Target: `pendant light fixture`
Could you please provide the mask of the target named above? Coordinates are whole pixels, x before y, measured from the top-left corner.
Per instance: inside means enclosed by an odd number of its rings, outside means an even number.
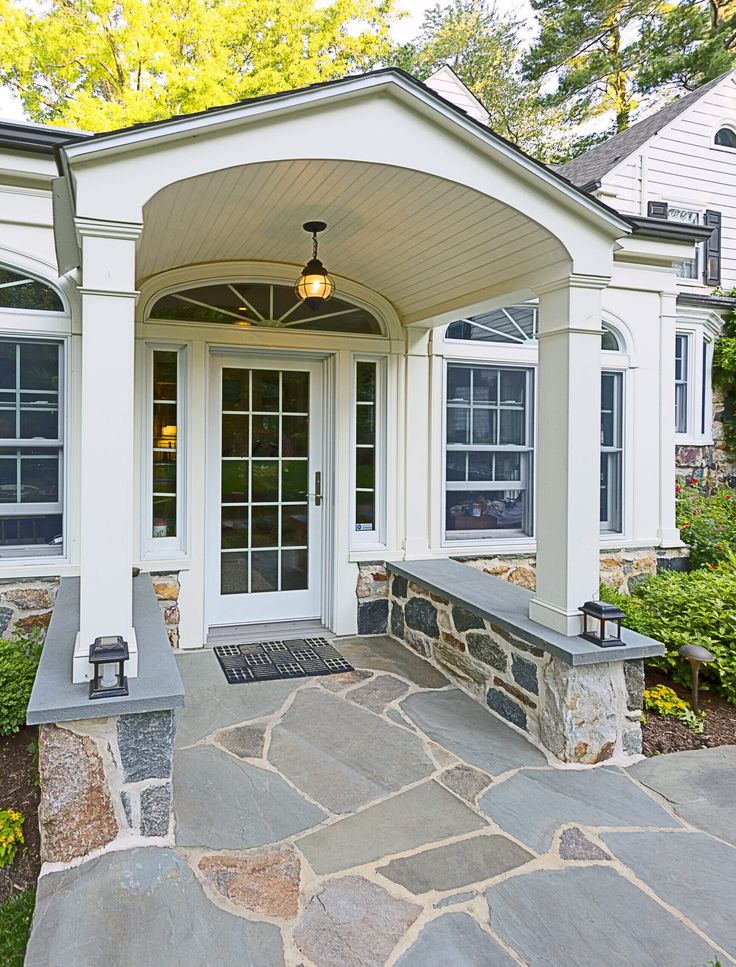
[[[312,258],[307,262],[294,286],[294,291],[298,298],[314,311],[325,302],[330,299],[335,290],[335,286],[318,256],[318,244],[317,235],[326,229],[326,223],[319,221],[311,221],[303,224],[303,229],[312,235],[313,249]]]

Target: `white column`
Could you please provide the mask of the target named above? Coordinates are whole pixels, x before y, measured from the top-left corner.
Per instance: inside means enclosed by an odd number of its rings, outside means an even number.
[[[678,547],[683,546],[676,523],[675,427],[675,346],[677,311],[676,306],[676,293],[663,292],[661,296],[660,321],[660,376],[659,397],[660,453],[659,460],[660,476],[659,483],[660,505],[658,536],[663,547]]]
[[[430,383],[429,330],[408,328],[405,389],[405,422],[404,515],[405,527],[404,550],[406,559],[429,557],[429,535],[430,449],[429,445],[430,409]]]
[[[600,395],[601,387],[601,291],[610,280],[604,277],[573,275],[539,292],[539,343],[537,463],[536,493],[537,591],[529,610],[530,618],[569,637],[582,632],[582,619],[578,609],[584,602],[597,597],[599,578]]]
[[[132,611],[132,577],[134,526],[134,394],[135,244],[143,225],[80,219],[76,221],[82,244],[82,306],[81,443],[80,451],[81,513],[80,568],[81,579],[80,632],[75,650],[73,681],[89,678],[88,648],[98,636],[121,635],[128,642],[132,657],[125,669],[129,677],[137,675],[137,654]]]

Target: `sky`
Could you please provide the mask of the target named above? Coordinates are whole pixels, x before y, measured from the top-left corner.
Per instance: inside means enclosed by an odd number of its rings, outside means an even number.
[[[407,16],[398,22],[391,31],[396,42],[403,43],[409,41],[417,34],[422,21],[424,10],[435,5],[427,0],[399,0],[398,5],[399,9],[406,11]],[[9,91],[0,89],[0,119],[17,120],[23,120],[23,112],[20,102]],[[531,19],[532,13],[528,0],[496,0],[496,7],[499,12],[513,14],[520,19]]]

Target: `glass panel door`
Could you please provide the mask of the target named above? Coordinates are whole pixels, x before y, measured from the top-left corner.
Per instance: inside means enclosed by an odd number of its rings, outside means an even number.
[[[319,413],[319,369],[314,363],[292,368],[274,368],[261,362],[249,366],[239,362],[222,362],[218,367],[218,446],[215,486],[217,497],[215,536],[211,543],[211,557],[217,557],[217,567],[210,584],[216,583],[214,615],[210,623],[240,623],[318,616],[320,611],[319,563],[321,502],[316,481],[321,477],[317,428],[312,414]]]

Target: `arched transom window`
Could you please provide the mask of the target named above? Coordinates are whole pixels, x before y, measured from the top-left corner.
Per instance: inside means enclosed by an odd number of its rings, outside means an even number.
[[[382,333],[382,327],[376,315],[368,309],[352,302],[344,296],[336,296],[315,310],[311,309],[297,298],[291,285],[286,283],[255,281],[234,281],[187,287],[164,295],[155,302],[148,317],[159,320],[171,320],[262,327],[369,335]]]
[[[15,269],[0,265],[0,309],[4,308],[50,312],[64,312],[64,306],[59,295],[51,286]]]
[[[719,146],[736,149],[736,129],[726,126],[719,128],[715,136],[714,143]]]
[[[490,342],[518,346],[531,343],[537,340],[538,308],[535,304],[510,305],[490,312],[462,319],[450,324],[446,332],[446,339],[456,340]],[[618,335],[603,322],[602,350],[620,352],[622,348]]]

